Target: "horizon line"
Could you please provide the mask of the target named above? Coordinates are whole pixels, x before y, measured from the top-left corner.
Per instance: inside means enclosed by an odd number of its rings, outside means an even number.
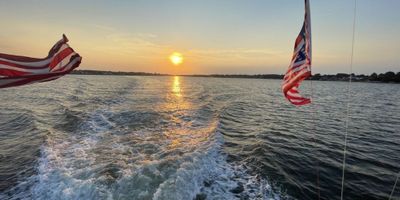
[[[256,73],[252,74],[242,73],[208,73],[201,74],[203,73],[195,74],[197,73],[191,74],[173,74],[165,73],[153,72],[133,71],[117,71],[107,70],[87,69],[77,69],[73,70],[72,74],[74,74],[74,72],[82,72],[86,71],[87,72],[110,73],[131,74],[153,75],[168,76],[250,76],[271,75],[275,75],[284,76],[284,74],[272,73]],[[353,72],[354,76],[360,76],[362,75],[369,76],[375,73],[375,74],[379,75],[380,74],[384,74],[390,72],[396,73],[400,73],[400,71],[396,72],[397,71],[388,71],[384,72],[373,72],[369,74],[362,73],[358,74],[357,74]],[[348,75],[351,73],[342,72],[338,72],[333,74],[328,74],[318,73],[312,74],[313,76],[318,74],[321,75],[337,75],[339,74],[344,75]]]

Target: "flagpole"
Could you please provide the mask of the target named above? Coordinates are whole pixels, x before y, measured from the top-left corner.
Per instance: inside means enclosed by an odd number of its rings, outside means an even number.
[[[317,153],[318,153],[317,136],[316,132],[316,127],[315,123],[316,119],[316,114],[317,112],[315,107],[314,94],[314,88],[313,84],[312,73],[310,77],[311,95],[311,101],[312,107],[311,111],[312,117],[312,121],[314,133],[312,138],[315,146],[316,152]],[[311,26],[311,19],[310,2],[309,0],[305,0],[305,7],[308,19],[304,19],[309,22],[308,23],[309,29],[309,37],[310,41],[309,46],[309,55],[310,59],[312,56],[312,51],[311,44],[312,46],[311,37]],[[316,156],[315,163],[316,167],[317,185],[316,191],[318,198],[318,200],[321,198],[320,193],[320,176],[319,178],[320,172],[319,173],[320,169],[318,158],[318,156]]]
[[[311,101],[312,107],[311,111],[312,117],[312,122],[313,126],[312,129],[314,130],[313,139],[312,137],[315,146],[316,154],[315,163],[317,171],[317,192],[318,200],[321,199],[320,188],[320,167],[318,157],[319,157],[318,154],[319,151],[316,138],[317,137],[316,123],[316,121],[315,123],[317,117],[316,114],[317,113],[315,105],[314,95],[313,89],[314,91],[312,76],[310,80],[311,90]]]

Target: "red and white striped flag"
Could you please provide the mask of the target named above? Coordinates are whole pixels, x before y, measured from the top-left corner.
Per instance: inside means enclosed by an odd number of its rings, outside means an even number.
[[[309,0],[305,0],[305,17],[304,21],[303,26],[295,42],[294,51],[291,63],[284,77],[282,88],[283,92],[285,96],[292,104],[297,105],[303,105],[311,103],[311,99],[300,96],[298,89],[300,83],[305,79],[311,76],[311,63],[312,59],[311,42],[311,28],[310,11]]]
[[[54,45],[46,58],[40,59],[32,58],[28,57],[3,54],[0,53],[0,88],[12,87],[39,82],[54,80],[70,72],[79,66],[82,58],[67,44],[68,40],[64,34],[63,38]]]

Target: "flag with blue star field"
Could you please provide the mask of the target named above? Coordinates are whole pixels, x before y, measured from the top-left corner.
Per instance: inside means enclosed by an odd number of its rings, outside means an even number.
[[[303,26],[295,42],[294,51],[293,55],[292,60],[286,73],[283,80],[282,89],[285,96],[291,103],[298,106],[307,104],[311,103],[311,99],[303,97],[299,92],[298,88],[299,88],[301,82],[311,76],[311,63],[312,59],[311,42],[311,28],[310,11],[309,0],[305,0],[305,17],[304,21]]]

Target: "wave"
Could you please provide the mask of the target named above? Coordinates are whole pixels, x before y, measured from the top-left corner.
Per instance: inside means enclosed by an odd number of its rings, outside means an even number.
[[[81,84],[82,89],[91,90],[84,94],[73,90],[60,101],[64,103],[52,115],[52,121],[47,122],[47,136],[40,148],[40,154],[35,167],[36,173],[26,178],[16,186],[0,194],[0,199],[165,199],[287,199],[285,193],[273,188],[267,178],[255,173],[243,162],[236,162],[229,159],[232,155],[225,149],[230,143],[225,141],[227,136],[226,131],[222,133],[221,129],[225,129],[226,119],[221,119],[221,113],[234,96],[234,91],[225,95],[217,92],[213,94],[196,93],[189,97],[168,94],[164,98],[156,89],[144,92],[140,91],[141,85],[135,85],[136,81],[131,81],[127,84],[116,84],[115,91],[104,86],[94,89],[88,84]],[[190,93],[190,88],[183,88],[185,92]],[[209,90],[196,86],[201,91]],[[236,117],[232,115],[232,120]],[[133,86],[136,90],[132,91]]]
[[[96,110],[80,128],[79,132],[72,135],[66,135],[61,132],[52,133],[41,149],[41,155],[37,167],[38,173],[7,192],[9,199],[196,199],[208,198],[215,199],[279,199],[279,195],[273,193],[267,181],[260,177],[249,175],[244,166],[232,164],[226,161],[226,156],[221,149],[224,142],[222,136],[217,129],[218,122],[215,121],[207,126],[191,130],[186,128],[178,129],[174,127],[157,135],[155,129],[141,129],[130,133],[125,129],[117,129],[115,116],[119,114],[105,110]]]

